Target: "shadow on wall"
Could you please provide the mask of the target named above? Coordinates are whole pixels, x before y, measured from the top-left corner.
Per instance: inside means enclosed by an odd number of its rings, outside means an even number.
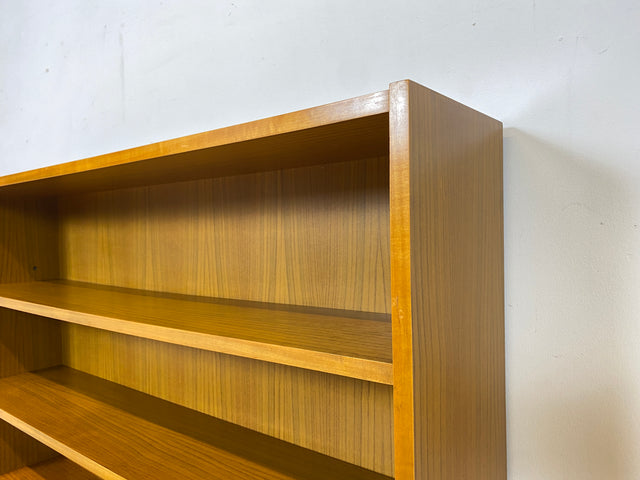
[[[607,162],[579,157],[516,129],[507,128],[504,133],[506,340],[507,371],[508,462],[510,479],[587,479],[628,480],[640,478],[640,416],[640,326],[640,192],[633,188],[633,180],[606,169]]]

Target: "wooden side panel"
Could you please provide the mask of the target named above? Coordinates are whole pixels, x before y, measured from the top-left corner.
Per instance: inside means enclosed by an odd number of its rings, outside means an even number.
[[[386,313],[390,313],[388,179],[388,158],[380,157],[366,160],[158,186],[72,196],[61,199],[62,277],[71,280],[150,290],[246,300]]]
[[[39,201],[6,200],[0,198],[0,283],[20,282],[56,278],[58,274],[56,212],[51,202]],[[5,309],[0,309],[0,378],[59,364],[61,360],[60,341],[60,330],[58,322]],[[54,453],[39,443],[5,423],[0,421],[0,473],[4,473],[29,464],[50,458]]]
[[[392,387],[348,378],[167,344],[74,325],[65,325],[65,365],[237,424],[390,476],[393,472],[392,408]]]
[[[502,195],[502,128],[500,123],[416,84],[406,81],[392,84],[390,90],[390,175],[392,268],[395,440],[397,480],[506,479],[504,372],[503,232]]]

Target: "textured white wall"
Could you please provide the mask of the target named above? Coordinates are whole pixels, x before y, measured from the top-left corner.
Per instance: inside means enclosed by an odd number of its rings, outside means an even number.
[[[333,101],[386,88],[390,81],[409,77],[505,122],[505,228],[509,479],[640,479],[640,193],[640,3],[634,0],[518,0],[314,1],[274,0],[194,1],[0,0],[0,175],[81,158]]]

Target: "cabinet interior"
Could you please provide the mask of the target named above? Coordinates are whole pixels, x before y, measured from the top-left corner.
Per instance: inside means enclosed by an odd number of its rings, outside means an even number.
[[[353,161],[103,192],[69,195],[58,199],[58,214],[60,279],[159,292],[234,300],[240,305],[269,304],[265,306],[323,313],[323,309],[342,310],[361,316],[371,311],[373,320],[390,324],[388,156]],[[63,364],[246,427],[385,474],[392,475],[392,390],[390,386],[154,341],[73,324],[63,324]],[[387,355],[391,357],[390,336]]]
[[[37,232],[27,255],[33,263],[28,280],[147,296],[314,315],[316,323],[332,316],[386,325],[383,341],[384,361],[391,365],[389,206],[389,164],[386,115],[379,115],[374,121],[355,122],[353,131],[332,126],[250,142],[244,146],[210,148],[208,160],[202,150],[145,171],[144,165],[114,167],[98,176],[93,172],[21,185],[7,195]],[[393,402],[391,385],[211,351],[159,341],[100,328],[20,313],[33,327],[16,340],[50,356],[34,365],[16,365],[13,371],[31,371],[61,364],[206,414],[389,476],[393,474]],[[190,164],[189,174],[174,174],[181,161]],[[340,346],[340,335],[324,341]],[[18,314],[3,308],[3,317]],[[33,331],[45,336],[41,339],[31,337]],[[222,163],[216,170],[208,170],[221,159]],[[187,178],[207,174],[207,178]]]

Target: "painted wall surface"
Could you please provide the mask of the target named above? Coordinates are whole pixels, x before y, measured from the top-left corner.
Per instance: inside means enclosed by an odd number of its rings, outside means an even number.
[[[0,175],[100,154],[334,101],[387,88],[389,82],[407,77],[504,121],[508,457],[509,479],[640,479],[640,93],[640,3],[635,0],[452,0],[196,1],[0,0]]]

